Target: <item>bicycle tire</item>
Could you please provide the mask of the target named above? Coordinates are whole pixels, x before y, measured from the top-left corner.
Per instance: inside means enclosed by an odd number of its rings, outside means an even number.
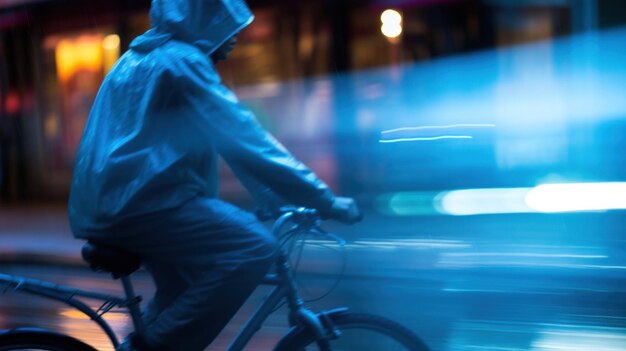
[[[328,316],[332,321],[332,325],[342,334],[335,340],[331,340],[330,344],[333,351],[351,351],[355,350],[364,351],[370,350],[385,351],[428,351],[429,349],[423,341],[413,332],[397,322],[376,315],[353,313],[343,313]],[[315,337],[305,326],[299,326],[286,335],[279,343],[274,351],[315,351],[319,350],[315,341]],[[347,338],[357,337],[351,340],[345,340]]]
[[[24,334],[19,334],[4,336],[0,338],[0,351],[97,351],[92,347],[80,341],[67,336],[56,334],[32,333],[26,333]]]

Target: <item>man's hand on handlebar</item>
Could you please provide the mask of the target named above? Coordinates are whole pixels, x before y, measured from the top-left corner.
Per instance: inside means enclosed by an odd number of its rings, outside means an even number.
[[[349,224],[353,224],[361,221],[363,217],[357,206],[357,205],[353,198],[345,197],[336,197],[332,206],[321,214],[324,219],[332,219],[337,220],[341,222]]]
[[[334,201],[331,207],[325,210],[315,210],[309,209],[309,211],[313,211],[314,216],[326,220],[333,219],[348,224],[353,224],[361,221],[363,217],[353,198],[343,197],[335,197]],[[255,214],[259,220],[263,221],[270,220],[275,220],[282,215],[288,212],[298,212],[301,210],[308,210],[304,207],[284,206],[279,208],[267,207],[260,207],[255,210]]]

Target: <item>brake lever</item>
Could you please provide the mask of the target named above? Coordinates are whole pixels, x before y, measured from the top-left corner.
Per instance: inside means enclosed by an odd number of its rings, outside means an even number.
[[[321,236],[322,237],[335,241],[338,243],[340,247],[344,247],[345,246],[347,242],[342,238],[334,233],[328,232],[320,228],[321,227],[318,227],[311,229],[311,232]]]

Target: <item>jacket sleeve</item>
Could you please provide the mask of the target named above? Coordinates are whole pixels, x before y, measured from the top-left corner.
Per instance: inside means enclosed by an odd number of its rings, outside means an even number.
[[[226,160],[226,161],[233,172],[255,201],[258,207],[257,209],[262,213],[274,213],[283,206],[289,205],[289,203],[282,198],[266,185],[257,179],[254,175],[249,173],[237,163]]]
[[[195,125],[206,133],[219,152],[230,165],[235,165],[235,173],[249,177],[259,187],[266,186],[285,200],[293,204],[325,210],[331,207],[335,197],[326,184],[321,180],[307,167],[291,155],[272,135],[262,128],[250,110],[241,104],[233,93],[220,82],[219,77],[210,63],[188,59],[180,76],[184,83],[183,93],[186,105],[190,108],[190,117]]]

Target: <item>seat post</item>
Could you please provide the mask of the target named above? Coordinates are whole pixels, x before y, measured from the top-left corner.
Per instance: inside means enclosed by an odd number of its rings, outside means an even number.
[[[141,297],[135,295],[134,289],[129,274],[120,276],[127,300],[127,307],[130,313],[135,329],[140,335],[143,335],[144,329],[144,325],[141,313],[140,307]]]

